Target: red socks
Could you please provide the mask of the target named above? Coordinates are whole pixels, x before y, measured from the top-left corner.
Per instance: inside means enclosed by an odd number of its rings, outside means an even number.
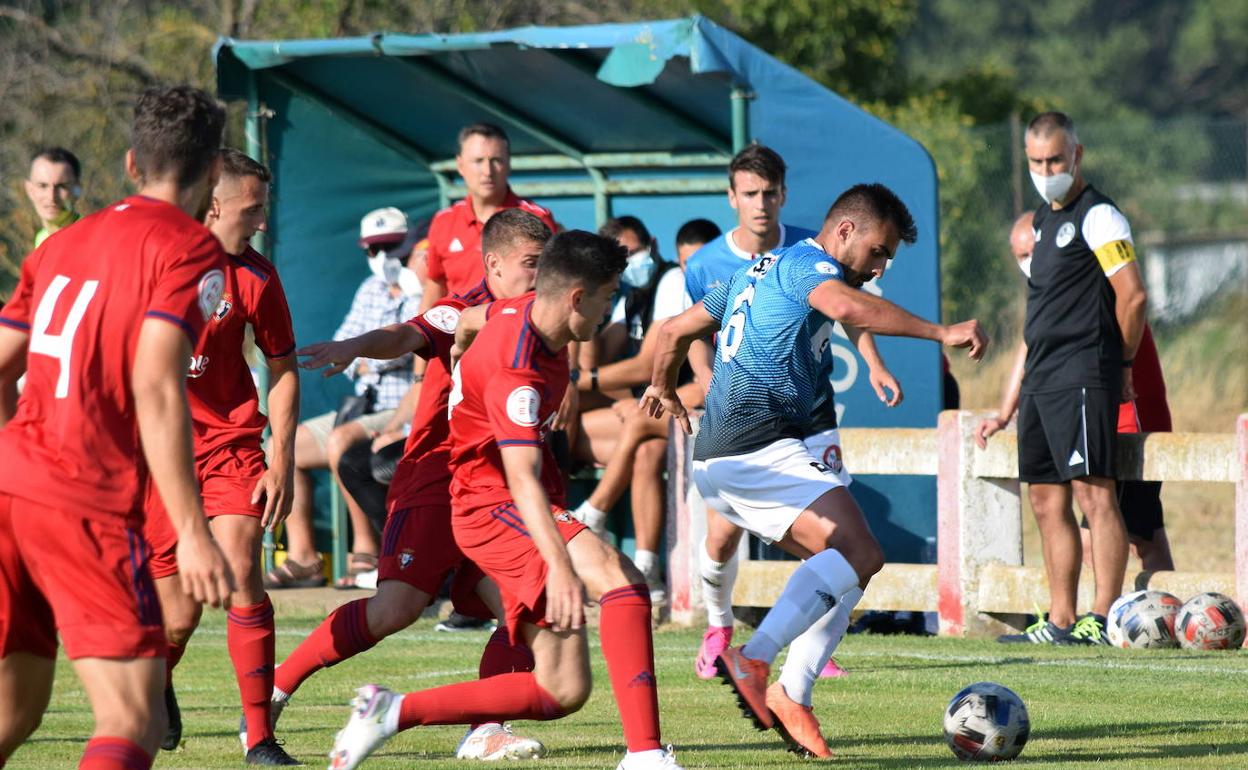
[[[244,715],[247,725],[249,748],[273,736],[270,720],[270,702],[274,681],[275,637],[272,605],[267,597],[261,602],[254,605],[232,608],[227,614],[227,644],[238,682]]]
[[[377,642],[369,631],[366,616],[367,599],[359,599],[342,606],[329,615],[290,655],[275,671],[275,687],[288,695],[293,694],[306,678],[322,668],[331,666],[373,647]]]
[[[154,758],[136,744],[122,738],[106,737],[97,737],[89,740],[83,755],[78,766],[78,770],[150,770]]]
[[[166,670],[166,689],[172,684],[172,674],[174,669],[178,664],[182,658],[186,649],[186,645],[175,645],[169,642],[167,645]]]
[[[521,642],[511,643],[507,626],[499,626],[493,633],[483,651],[479,666],[479,678],[484,679],[506,673],[523,672],[531,672],[534,667],[534,658],[531,650]]]
[[[654,663],[649,588],[644,584],[636,584],[606,592],[600,599],[600,641],[620,715],[628,751],[633,752],[661,749],[658,709],[657,685]]]
[[[541,721],[555,719],[565,715],[560,705],[538,685],[533,673],[504,673],[493,677],[406,694],[401,705],[398,729],[403,730],[419,725],[476,724],[489,721],[528,720]]]

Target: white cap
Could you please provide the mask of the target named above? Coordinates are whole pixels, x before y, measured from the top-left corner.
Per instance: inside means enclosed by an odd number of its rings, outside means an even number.
[[[392,207],[386,207],[371,211],[361,219],[359,245],[365,247],[377,243],[391,243],[400,242],[406,237],[408,230],[408,219],[399,209]]]

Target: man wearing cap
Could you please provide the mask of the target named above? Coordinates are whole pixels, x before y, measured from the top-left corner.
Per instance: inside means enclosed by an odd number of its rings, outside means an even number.
[[[515,195],[508,183],[510,168],[509,138],[501,127],[483,122],[466,125],[458,134],[457,170],[463,180],[468,193],[464,199],[440,211],[434,217],[429,229],[428,277],[424,285],[423,312],[444,296],[463,294],[475,288],[485,277],[480,242],[483,225],[497,211],[512,208],[520,208],[536,216],[555,234],[558,228],[549,210]]]
[[[295,443],[295,494],[292,512],[286,524],[287,554],[285,562],[266,576],[266,588],[313,586],[323,584],[322,564],[314,543],[313,520],[313,485],[309,471],[328,467],[335,470],[339,457],[356,443],[370,441],[380,434],[394,431],[407,420],[399,408],[414,383],[412,355],[392,360],[356,359],[343,373],[354,381],[354,406],[308,419],[298,426]],[[334,340],[347,339],[390,324],[401,322],[417,314],[420,303],[420,274],[395,256],[407,238],[409,229],[407,217],[397,208],[387,207],[368,212],[361,221],[359,245],[364,249],[370,273],[357,289],[350,310],[335,334]],[[346,495],[353,531],[353,547],[348,567],[352,575],[376,569],[377,537],[364,512]]]
[[[40,220],[41,228],[36,234],[33,247],[37,249],[48,236],[78,220],[81,215],[76,212],[76,203],[81,194],[81,165],[79,159],[70,151],[62,147],[49,147],[38,150],[32,159],[29,176],[24,185],[26,194]]]

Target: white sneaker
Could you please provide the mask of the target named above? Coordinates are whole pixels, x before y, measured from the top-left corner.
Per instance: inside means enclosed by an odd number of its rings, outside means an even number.
[[[669,745],[666,749],[633,753],[627,753],[617,766],[617,770],[684,770],[675,760],[673,747]]]
[[[536,740],[515,735],[510,727],[496,723],[486,723],[473,730],[469,730],[457,746],[456,755],[458,759],[472,759],[484,761],[537,759],[543,755],[545,750],[543,744]]]
[[[352,713],[345,727],[337,733],[330,753],[328,770],[352,770],[377,749],[381,747],[392,734],[387,732],[385,722],[387,713],[398,694],[383,687],[369,684],[357,689],[357,695],[351,702]]]
[[[275,696],[271,702],[270,725],[274,730],[279,717],[288,702],[288,698],[278,698]],[[246,719],[245,715],[240,717],[239,728],[239,740],[242,745],[244,756],[248,751],[248,733]]]

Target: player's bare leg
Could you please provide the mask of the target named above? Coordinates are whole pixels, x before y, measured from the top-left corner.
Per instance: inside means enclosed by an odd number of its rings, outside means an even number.
[[[264,589],[260,562],[263,531],[259,517],[225,513],[209,520],[214,539],[218,542],[236,578],[236,589],[231,596],[231,607],[227,614],[227,644],[239,688],[247,730],[246,758],[249,764],[274,765],[290,765],[297,764],[274,739],[271,711],[275,656],[275,633],[272,606]]]
[[[13,753],[38,727],[49,703],[54,677],[55,659],[17,652],[0,659],[0,764],[8,759]]]
[[[776,727],[794,752],[826,757],[830,755],[809,705],[809,688],[813,683],[813,669],[787,676],[768,688],[770,666],[781,649],[793,643],[805,657],[819,661],[827,660],[846,629],[833,621],[841,614],[848,618],[871,577],[884,565],[884,555],[855,500],[843,486],[827,491],[801,512],[777,546],[804,561],[793,574],[776,603],[745,647],[727,649],[716,662],[721,675],[736,691],[744,712],[761,728]]]
[[[95,750],[140,750],[146,753],[149,765],[167,728],[162,695],[165,677],[165,662],[163,657],[125,659],[81,658],[72,662],[75,672],[82,683],[92,709],[95,726],[84,756],[89,756]],[[104,747],[115,742],[122,742],[118,745]]]
[[[1091,536],[1095,585],[1095,592],[1092,612],[1102,618],[1106,616],[1111,605],[1121,594],[1128,552],[1128,541],[1124,522],[1118,506],[1116,485],[1113,479],[1090,476],[1072,480],[1071,487],[1073,496],[1080,509],[1088,519]]]
[[[706,505],[707,532],[699,562],[700,581],[703,599],[707,614],[707,628],[695,660],[695,672],[702,680],[716,677],[715,660],[731,643],[733,632],[732,594],[738,570],[737,550],[744,532],[711,507]]]
[[[1050,591],[1049,622],[1061,629],[1071,628],[1076,618],[1077,585],[1080,571],[1081,545],[1071,504],[1071,491],[1069,485],[1032,483],[1027,490],[1041,536],[1042,549]]]
[[[153,580],[160,603],[168,650],[166,661],[166,674],[164,690],[164,698],[167,720],[167,729],[160,746],[165,750],[175,750],[181,742],[182,721],[173,683],[173,672],[185,651],[186,647],[202,616],[202,605],[182,589],[180,578],[177,573]]]

